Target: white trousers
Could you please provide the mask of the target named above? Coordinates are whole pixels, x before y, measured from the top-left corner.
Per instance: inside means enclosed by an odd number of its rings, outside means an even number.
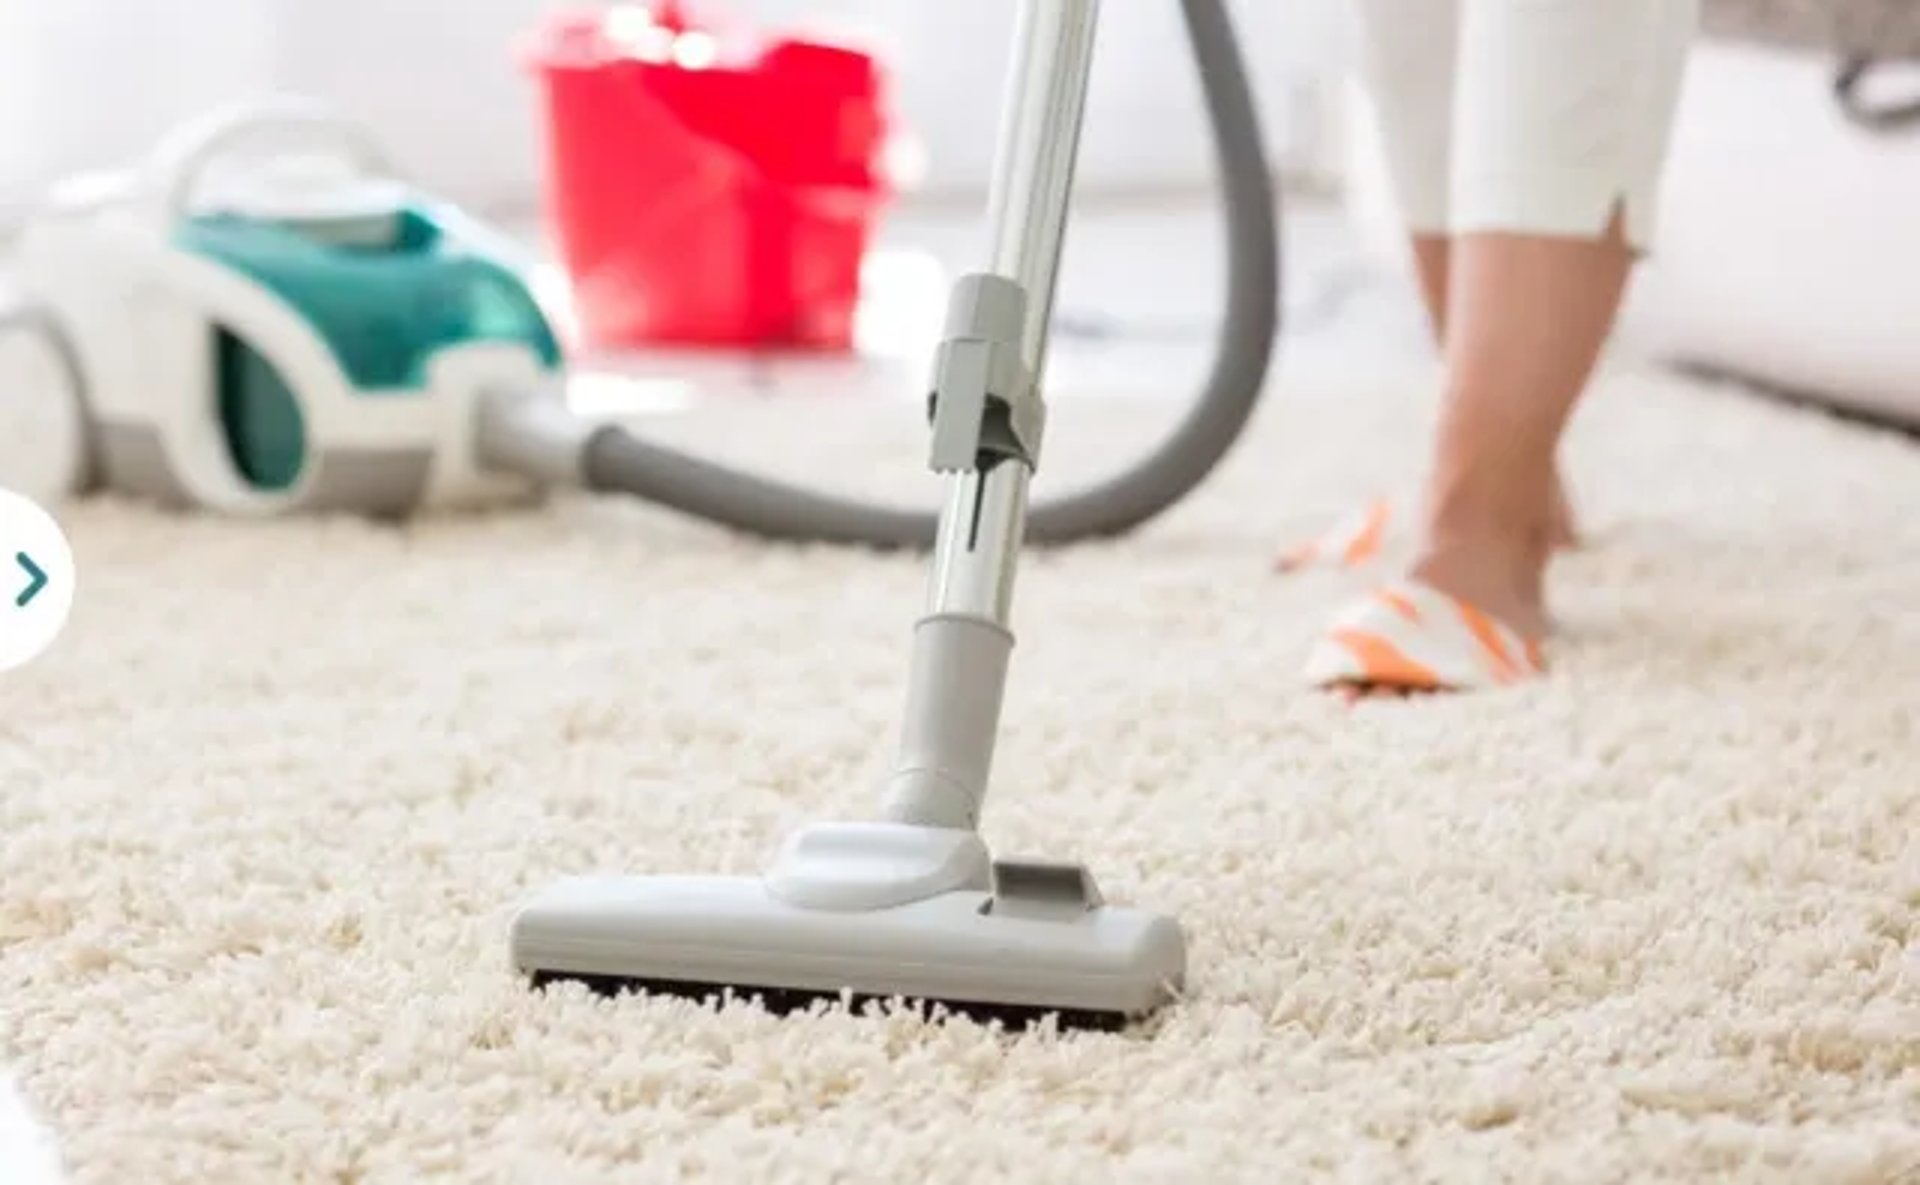
[[[1489,231],[1599,238],[1618,212],[1629,243],[1645,251],[1654,237],[1655,207],[1688,47],[1698,23],[1698,0],[1357,0],[1363,20],[1366,73],[1397,198],[1412,232],[1442,235]]]

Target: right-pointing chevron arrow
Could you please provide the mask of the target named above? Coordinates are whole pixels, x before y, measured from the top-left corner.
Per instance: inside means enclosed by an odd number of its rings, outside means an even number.
[[[25,551],[17,552],[15,558],[19,566],[29,576],[29,584],[15,597],[15,603],[18,608],[25,608],[44,590],[48,583],[48,576]]]

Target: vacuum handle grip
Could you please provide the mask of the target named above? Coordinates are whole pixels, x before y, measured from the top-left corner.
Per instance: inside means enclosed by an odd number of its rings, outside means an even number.
[[[160,227],[170,227],[185,217],[195,187],[212,162],[246,144],[277,141],[317,143],[339,152],[373,175],[391,176],[395,172],[370,133],[319,101],[287,96],[217,109],[179,126],[163,138],[148,161],[148,188],[153,216]]]

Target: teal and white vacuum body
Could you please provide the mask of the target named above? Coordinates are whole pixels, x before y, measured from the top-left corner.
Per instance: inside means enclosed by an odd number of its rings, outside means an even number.
[[[239,213],[198,216],[181,226],[175,240],[180,250],[257,286],[256,296],[279,303],[254,321],[266,334],[247,337],[217,322],[203,329],[212,335],[211,376],[221,427],[237,473],[251,492],[288,495],[305,507],[397,512],[419,507],[492,500],[525,486],[495,474],[482,474],[471,455],[475,391],[503,384],[538,390],[542,376],[558,374],[561,353],[553,332],[523,283],[456,213],[423,201],[409,201],[347,226],[355,237],[334,241],[327,223],[292,225]]]
[[[17,261],[20,286],[60,331],[84,425],[71,467],[116,490],[178,506],[246,514],[350,511],[381,515],[526,499],[536,483],[482,462],[476,451],[480,401],[485,391],[554,392],[562,361],[559,341],[500,239],[451,208],[385,175],[348,127],[293,103],[221,115],[180,130],[140,170],[58,191],[21,237]]]

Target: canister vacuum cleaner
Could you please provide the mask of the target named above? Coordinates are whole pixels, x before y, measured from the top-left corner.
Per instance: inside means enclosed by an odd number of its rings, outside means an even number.
[[[991,196],[989,267],[957,281],[929,383],[930,465],[948,484],[939,514],[835,498],[672,451],[569,411],[561,346],[500,236],[403,182],[369,135],[312,104],[288,100],[214,115],[180,129],[131,172],[61,191],[21,234],[17,261],[25,302],[0,320],[0,441],[33,441],[21,459],[0,448],[0,483],[41,493],[100,489],[235,516],[320,512],[390,516],[524,500],[563,486],[628,493],[753,535],[933,551],[928,610],[916,629],[900,753],[873,820],[814,824],[793,836],[763,878],[625,877],[567,880],[524,904],[511,927],[511,962],[528,977],[699,993],[905,997],[1112,1022],[1168,1001],[1185,980],[1185,940],[1174,918],[1106,903],[1082,866],[992,857],[978,833],[1010,653],[1012,581],[1020,547],[1116,534],[1145,522],[1200,483],[1237,440],[1262,390],[1278,322],[1277,214],[1254,104],[1223,0],[1181,0],[1221,169],[1229,265],[1225,318],[1214,369],[1188,414],[1156,449],[1103,485],[1028,504],[1046,426],[1041,382],[1098,11],[1097,0],[1026,0],[1021,6]]]
[[[173,505],[234,514],[352,511],[384,515],[526,497],[532,483],[484,457],[479,432],[486,392],[509,388],[539,393],[557,373],[560,350],[546,320],[489,232],[393,180],[370,137],[311,104],[281,101],[216,114],[176,131],[139,167],[117,176],[81,179],[60,189],[20,236],[18,281],[32,303],[8,336],[13,356],[38,356],[37,380],[64,379],[57,392],[41,387],[41,418],[61,426],[62,455],[44,459],[41,483],[84,490],[96,485]],[[16,374],[8,387],[13,401],[34,396],[35,390]]]

